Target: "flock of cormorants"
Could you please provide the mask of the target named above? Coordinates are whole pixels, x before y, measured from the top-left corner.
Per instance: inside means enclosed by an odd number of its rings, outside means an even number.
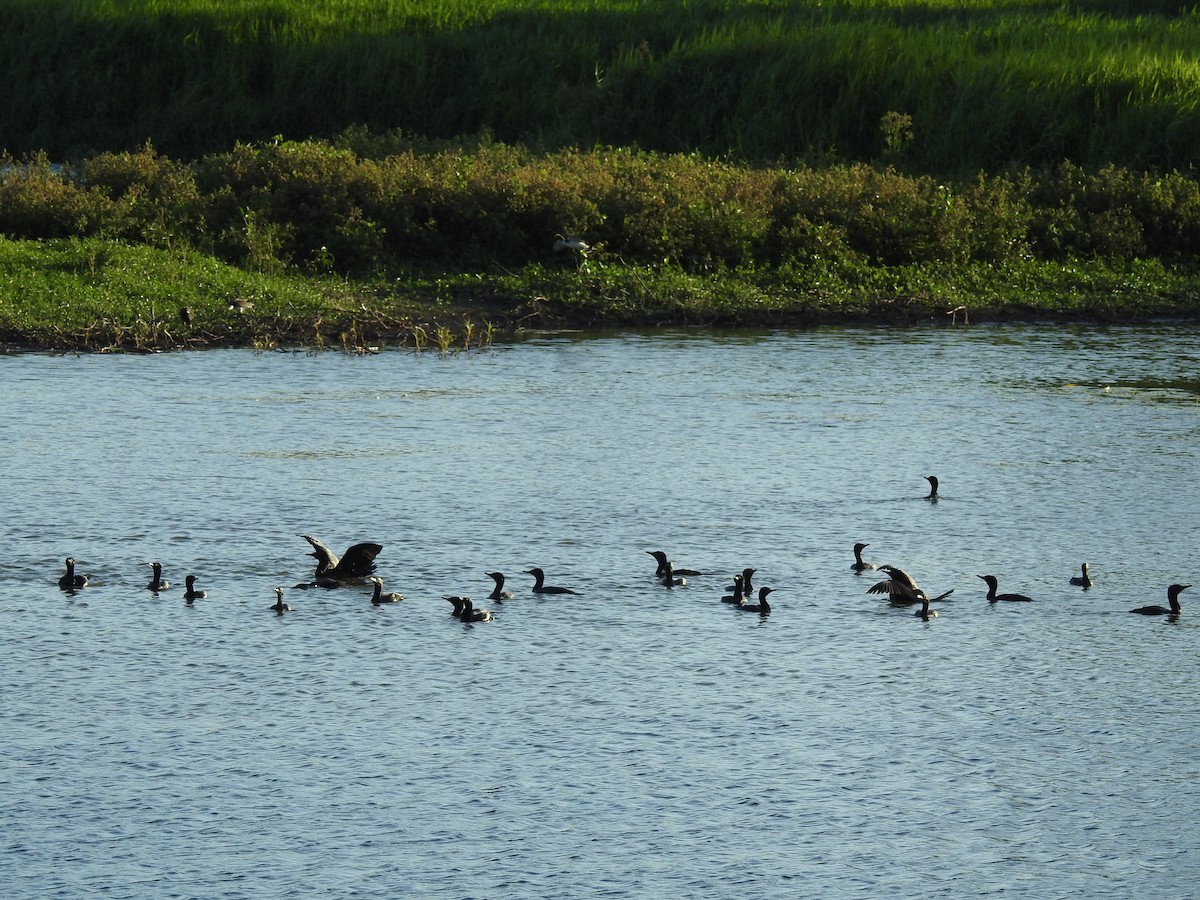
[[[375,575],[375,559],[383,549],[381,544],[364,542],[351,545],[340,558],[318,539],[301,535],[314,548],[308,555],[317,560],[313,580],[295,585],[295,589],[332,588],[369,582],[373,584],[372,604],[377,606],[403,601],[403,594],[383,591],[383,580]],[[938,615],[929,606],[955,593],[952,589],[930,598],[909,574],[893,565],[880,565],[862,560],[862,551],[870,545],[861,542],[853,545],[854,561],[849,567],[856,573],[878,570],[888,576],[867,589],[869,595],[886,595],[890,605],[900,607],[921,606],[915,615],[926,621]],[[753,578],[758,570],[748,567],[736,575],[721,600],[738,610],[766,617],[772,612],[768,599],[774,588],[759,587],[755,598]],[[663,550],[645,551],[657,561],[655,576],[665,588],[687,585],[686,578],[710,574],[702,571],[675,567]],[[490,610],[475,607],[473,599],[466,596],[444,596],[452,606],[451,616],[465,622],[489,622],[495,618]],[[1176,583],[1167,588],[1168,606],[1148,605],[1128,611],[1135,614],[1177,617],[1182,610],[1178,595],[1192,585]],[[995,574],[977,575],[988,585],[986,600],[993,604],[1000,602],[1031,602],[1031,597],[1017,593],[1001,593]],[[66,572],[57,580],[61,590],[72,593],[89,585],[89,576],[76,573],[74,557],[65,558]],[[573,595],[577,592],[568,588],[546,584],[544,569],[534,567],[524,572],[534,578],[532,593],[543,595]],[[505,575],[499,571],[486,573],[495,584],[487,599],[499,604],[514,595],[505,589]],[[170,588],[170,583],[163,579],[161,563],[151,562],[153,574],[146,588],[157,594]],[[183,598],[188,605],[207,597],[207,591],[195,589],[196,575],[188,574]],[[1093,584],[1086,561],[1081,567],[1081,575],[1069,578],[1069,584],[1088,589]],[[276,587],[276,603],[267,608],[280,615],[294,609],[284,601],[284,587]],[[935,476],[924,476],[931,486],[925,499],[937,503],[939,483]]]

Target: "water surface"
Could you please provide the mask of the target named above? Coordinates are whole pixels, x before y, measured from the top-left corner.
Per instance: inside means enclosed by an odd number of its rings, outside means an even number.
[[[148,356],[0,357],[1,536],[10,564],[0,592],[5,727],[0,733],[0,883],[20,897],[673,896],[1185,896],[1197,881],[1197,624],[1187,591],[1178,623],[1127,615],[1130,606],[1164,602],[1167,583],[1191,581],[1198,513],[1200,334],[1193,328],[977,328],[919,331],[827,330],[799,333],[546,335],[472,356],[211,352]],[[364,589],[290,591],[311,573],[304,533],[340,549],[360,539],[383,543],[378,572],[406,601],[376,610]],[[902,566],[932,591],[956,590],[929,624],[865,594],[875,575],[850,573],[851,544],[862,540],[869,558]],[[487,594],[490,569],[504,570],[516,595],[488,625],[452,621],[443,593]],[[719,603],[730,575],[747,565],[775,590],[767,619]],[[653,580],[652,548],[715,574],[669,592]],[[177,586],[192,571],[211,597],[187,608],[180,585],[156,596],[143,588],[155,558]],[[521,571],[537,564],[580,596],[535,599]],[[1034,604],[987,606],[981,572],[1035,598]],[[68,553],[95,583],[72,597],[54,586]],[[1086,559],[1097,582],[1087,593],[1066,583]],[[287,586],[293,615],[269,613],[275,585]],[[943,500],[927,503],[925,474],[940,476]]]

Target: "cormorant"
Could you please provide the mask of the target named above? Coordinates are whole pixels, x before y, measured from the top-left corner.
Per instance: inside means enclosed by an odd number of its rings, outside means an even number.
[[[939,499],[938,489],[939,485],[938,477],[930,475],[923,477],[930,483],[930,492],[924,499],[935,502]]]
[[[85,587],[88,583],[88,576],[75,573],[75,559],[68,556],[65,560],[66,573],[58,579],[58,586],[63,590],[69,591]]]
[[[1178,616],[1182,610],[1178,595],[1192,585],[1176,583],[1169,586],[1167,592],[1169,608],[1165,608],[1160,605],[1153,605],[1132,609],[1131,613],[1146,615],[1159,615]]]
[[[922,597],[921,601],[921,608],[914,615],[925,621],[938,616],[937,611],[930,611],[930,601],[928,597]]]
[[[734,575],[733,595],[724,595],[721,599],[724,603],[740,604],[744,602],[744,593],[742,585],[742,575]]]
[[[664,577],[668,572],[673,570],[674,574],[680,576],[698,576],[707,574],[698,570],[674,568],[670,562],[665,552],[661,551],[644,551],[649,555],[655,558],[658,564],[655,574],[658,577]]]
[[[193,587],[196,580],[196,575],[188,574],[185,579],[186,588],[184,596],[186,603],[191,604],[194,600],[207,598],[207,593],[203,590],[197,590]]]
[[[284,594],[284,590],[281,586],[274,589],[277,596],[277,602],[269,608],[281,616],[284,612],[293,611],[292,607],[284,602],[283,598]]]
[[[487,599],[500,603],[507,599],[511,599],[513,596],[512,592],[504,590],[505,576],[500,572],[488,572],[487,575],[494,580],[495,586],[491,593],[488,595]]]
[[[866,570],[874,570],[878,567],[874,563],[862,561],[861,551],[870,545],[866,543],[855,543],[854,550],[855,562],[851,564],[850,568],[854,571],[859,572]]]
[[[368,542],[359,543],[348,548],[341,560],[320,541],[308,535],[300,535],[312,545],[314,551],[308,555],[313,556],[317,561],[315,576],[318,585],[325,579],[343,580],[368,577],[375,572],[375,558],[383,549],[381,545]]]
[[[759,589],[758,598],[758,603],[748,603],[744,600],[736,606],[737,609],[747,612],[757,612],[762,616],[766,616],[771,612],[771,608],[767,600],[767,596],[774,591],[772,588],[763,586]]]
[[[668,562],[668,569],[661,579],[661,584],[666,587],[685,586],[687,583],[686,578],[678,577],[673,567]]]
[[[1069,579],[1069,583],[1073,585],[1080,586],[1086,589],[1090,587],[1093,583],[1089,576],[1088,565],[1085,561],[1081,567],[1081,576],[1076,576]]]
[[[997,594],[998,581],[995,575],[976,575],[988,584],[988,588],[987,599],[989,603],[994,603],[1003,601],[1014,602],[1029,602],[1033,599],[1029,596],[1013,593]]]
[[[753,591],[752,579],[757,570],[753,568],[746,568],[742,571],[740,579],[744,596],[750,596]],[[739,576],[734,576],[735,580],[735,584],[726,586],[726,590],[734,590]]]
[[[161,578],[162,566],[158,561],[150,563],[153,570],[153,576],[151,581],[146,585],[147,589],[153,592],[157,592],[165,590],[169,588],[170,584]]]
[[[919,588],[914,579],[904,571],[896,567],[888,565],[882,565],[878,568],[887,574],[889,578],[874,585],[866,592],[872,594],[888,594],[890,604],[897,606],[908,606],[918,603],[927,596],[925,592]],[[955,591],[952,589],[932,598],[927,598],[932,602],[938,602],[951,594]]]
[[[574,594],[578,593],[568,588],[553,586],[548,586],[544,585],[544,571],[540,568],[535,567],[525,571],[525,574],[533,575],[535,579],[535,583],[532,589],[533,593],[546,594]]]
[[[404,599],[403,595],[395,592],[382,593],[382,579],[378,577],[373,577],[370,579],[374,584],[374,589],[371,601],[374,605],[380,605],[399,602]]]
[[[488,622],[493,620],[493,614],[488,610],[474,608],[472,599],[464,596],[462,612],[458,617],[464,622]]]

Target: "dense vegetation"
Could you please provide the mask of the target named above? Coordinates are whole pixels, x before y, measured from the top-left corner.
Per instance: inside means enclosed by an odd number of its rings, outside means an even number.
[[[336,0],[300,4],[275,0],[15,0],[0,7],[0,69],[17,89],[0,98],[0,131],[11,154],[0,163],[0,338],[56,346],[162,346],[182,343],[292,340],[360,347],[382,340],[467,344],[491,337],[472,323],[802,322],[852,318],[899,321],[962,312],[1128,318],[1197,312],[1200,196],[1193,166],[1200,141],[1200,13],[1180,2],[903,0],[812,2],[694,0],[688,3]],[[572,233],[594,245],[587,258],[552,253],[554,237]],[[228,301],[252,297],[253,312],[234,313]]]
[[[0,132],[10,153],[45,150],[54,158],[102,150],[132,149],[148,141],[169,155],[186,158],[244,141],[329,137],[355,125],[443,138],[489,131],[499,140],[545,149],[598,144],[740,157],[752,162],[876,158],[884,151],[877,124],[888,111],[911,117],[911,135],[897,153],[916,170],[946,174],[1018,164],[1052,165],[1066,159],[1093,169],[1105,164],[1166,170],[1191,166],[1200,142],[1200,21],[1195,4],[1173,0],[716,0],[309,0],[12,0],[0,5],[0,73],[9,88],[0,98]]]

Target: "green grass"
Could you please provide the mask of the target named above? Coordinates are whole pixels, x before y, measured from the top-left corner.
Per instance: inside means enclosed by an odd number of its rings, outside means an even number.
[[[379,345],[415,346],[415,328],[447,328],[458,349],[473,349],[491,341],[491,333],[445,305],[429,305],[386,285],[361,283],[354,286],[342,280],[250,273],[199,254],[135,246],[95,238],[17,241],[0,238],[0,342],[10,347],[100,351],[124,351],[235,346],[269,349],[282,346],[333,347],[360,352]],[[253,308],[238,313],[229,304],[233,299],[252,302]]]
[[[0,72],[11,89],[0,96],[0,133],[13,153],[47,150],[55,158],[151,143],[171,155],[188,156],[246,141],[331,137],[352,126],[441,138],[488,131],[503,141],[543,149],[612,145],[763,161],[889,160],[915,171],[944,174],[1061,162],[1164,170],[1189,168],[1200,140],[1200,19],[1194,4],[1168,0],[995,0],[884,0],[873,2],[693,0],[689,3],[604,0],[389,2],[346,0],[298,3],[281,0],[15,0],[0,6]],[[911,118],[911,137],[889,145],[878,124],[889,111]]]
[[[0,240],[0,345],[11,348],[89,351],[145,351],[230,346],[266,349],[297,347],[365,352],[387,346],[446,352],[479,349],[521,330],[553,327],[690,326],[809,326],[823,324],[960,324],[1000,319],[1135,322],[1161,317],[1196,319],[1200,273],[1170,269],[1155,261],[1049,263],[1025,259],[1000,265],[929,263],[892,267],[811,267],[805,270],[749,269],[700,274],[672,265],[640,266],[594,261],[578,269],[534,264],[491,274],[411,270],[386,279],[352,280],[248,273],[205,256],[102,240],[65,238],[42,241]],[[227,305],[236,298],[251,300],[254,308],[238,314]],[[190,307],[191,322],[183,322],[180,311]]]
[[[411,0],[11,0],[0,7],[0,140],[0,339],[13,345],[95,349],[152,349],[220,344],[366,347],[394,343],[445,350],[486,344],[497,330],[533,325],[790,324],[835,321],[940,321],[961,305],[974,316],[1088,318],[1107,321],[1198,315],[1200,196],[1195,167],[1200,136],[1200,20],[1196,4],[1174,0],[841,0],[657,0]],[[578,234],[595,247],[585,262],[555,259],[554,235]],[[238,315],[227,304],[237,298],[253,299],[254,309]]]

